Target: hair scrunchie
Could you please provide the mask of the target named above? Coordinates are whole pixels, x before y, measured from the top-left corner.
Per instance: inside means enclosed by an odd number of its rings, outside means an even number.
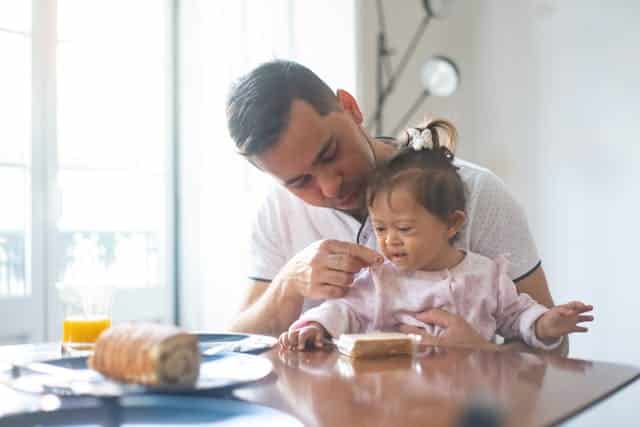
[[[415,151],[420,151],[424,149],[433,150],[434,145],[432,131],[428,128],[421,130],[414,128],[407,129],[408,139],[408,145]]]

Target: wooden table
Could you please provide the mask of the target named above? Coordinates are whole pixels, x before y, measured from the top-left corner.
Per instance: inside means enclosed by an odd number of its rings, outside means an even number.
[[[639,369],[622,365],[519,353],[500,353],[455,349],[426,349],[415,357],[394,357],[385,359],[353,361],[332,351],[293,352],[275,348],[263,354],[273,362],[274,372],[259,383],[235,389],[229,397],[242,399],[270,406],[292,414],[309,426],[455,426],[462,411],[480,407],[501,415],[507,426],[540,426],[553,425],[566,420],[572,426],[595,425],[638,425],[635,419],[635,407],[640,400]],[[40,344],[22,346],[0,347],[0,362],[44,360],[60,356],[59,344]],[[17,405],[41,404],[36,397],[21,396],[4,386],[0,386],[0,426],[3,414],[15,411]],[[605,401],[582,413],[578,413],[596,402]],[[627,410],[620,418],[621,407]]]
[[[293,414],[309,426],[453,426],[459,421],[462,412],[481,411],[502,417],[504,425],[523,426],[544,426],[556,424],[571,417],[596,402],[605,398],[638,378],[640,369],[628,366],[522,353],[504,353],[451,349],[430,349],[414,358],[396,357],[380,360],[352,360],[333,351],[297,352],[274,349],[264,355],[274,363],[275,372],[274,379],[234,391],[236,397],[274,407]],[[640,394],[635,397],[640,404]]]

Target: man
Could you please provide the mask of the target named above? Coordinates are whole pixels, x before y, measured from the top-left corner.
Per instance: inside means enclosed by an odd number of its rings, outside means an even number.
[[[383,261],[375,250],[375,239],[365,215],[364,188],[367,178],[378,164],[394,155],[398,146],[392,141],[370,137],[363,127],[363,117],[356,100],[346,91],[338,90],[336,94],[308,68],[290,61],[273,61],[261,65],[239,80],[230,93],[227,104],[228,126],[237,148],[255,166],[277,179],[282,185],[269,196],[258,214],[252,233],[250,275],[252,282],[241,310],[232,326],[232,330],[276,335],[287,329],[303,310],[325,299],[343,296],[353,281],[354,274],[364,267]],[[500,254],[509,253],[511,262],[510,276],[516,282],[519,292],[524,292],[549,308],[553,303],[546,280],[524,213],[499,179],[488,170],[459,160],[459,171],[470,193],[466,223],[459,239],[461,247],[492,258]],[[415,316],[423,322],[440,325],[446,332],[439,338],[441,344],[490,346],[463,319],[440,310],[430,310]],[[423,332],[406,325],[405,332]]]

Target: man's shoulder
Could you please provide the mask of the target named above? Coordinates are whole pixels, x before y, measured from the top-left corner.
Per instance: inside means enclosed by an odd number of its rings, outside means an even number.
[[[280,211],[285,210],[292,210],[303,209],[307,206],[303,201],[288,191],[280,185],[275,185],[269,189],[264,197],[262,204],[262,209],[272,210],[276,209]]]
[[[455,158],[454,163],[458,168],[458,172],[469,192],[471,197],[470,203],[473,204],[476,199],[480,197],[490,199],[496,194],[500,195],[508,191],[503,181],[494,173],[488,168],[463,160]]]
[[[262,206],[257,213],[257,217],[269,218],[270,222],[279,224],[282,229],[297,230],[303,234],[302,230],[314,229],[318,234],[317,239],[325,238],[322,234],[328,230],[333,230],[337,224],[344,222],[336,210],[328,208],[315,206],[307,203],[290,192],[285,188],[278,185],[271,189],[264,199]],[[331,232],[327,239],[336,233]]]
[[[479,179],[486,176],[496,176],[490,169],[479,165],[459,158],[455,158],[454,165],[458,167],[458,172],[464,181],[471,181]]]
[[[266,205],[270,210],[277,209],[278,211],[291,213],[293,212],[304,213],[308,215],[315,215],[325,213],[330,214],[331,209],[314,206],[307,203],[293,194],[281,185],[275,185],[266,195],[263,205]]]

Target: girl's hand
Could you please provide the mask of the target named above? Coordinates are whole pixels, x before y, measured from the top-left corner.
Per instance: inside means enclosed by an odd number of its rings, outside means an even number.
[[[538,338],[542,341],[551,341],[573,332],[587,332],[588,328],[577,325],[580,323],[593,321],[594,317],[591,315],[583,315],[583,313],[593,310],[593,306],[578,301],[574,301],[563,305],[555,306],[536,320],[535,327],[535,331]]]
[[[290,330],[282,333],[279,338],[280,345],[284,348],[292,350],[303,350],[306,348],[322,348],[324,344],[324,340],[328,333],[324,327],[320,323],[314,322],[310,322],[299,328]]]
[[[450,313],[440,309],[431,309],[418,314],[414,317],[424,323],[439,326],[444,330],[439,336],[435,337],[427,333],[423,329],[412,326],[404,325],[399,328],[404,332],[419,335],[423,344],[431,345],[461,347],[470,347],[488,349],[497,349],[496,345],[486,340],[474,330],[464,318]]]

